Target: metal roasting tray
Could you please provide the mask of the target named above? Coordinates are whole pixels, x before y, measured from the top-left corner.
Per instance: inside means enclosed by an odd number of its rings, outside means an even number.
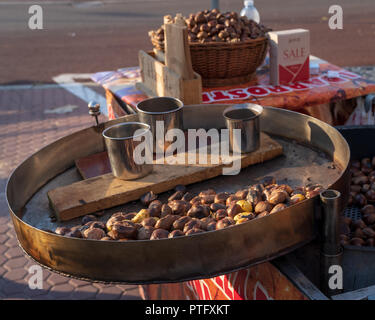
[[[131,115],[82,130],[58,140],[40,150],[20,164],[12,173],[6,186],[6,196],[11,216],[19,242],[25,253],[42,265],[54,271],[70,276],[94,281],[117,282],[136,284],[172,282],[211,277],[248,267],[285,254],[311,241],[315,234],[314,216],[318,197],[304,201],[275,214],[224,229],[177,238],[148,241],[129,241],[125,242],[89,240],[65,237],[40,230],[45,228],[54,229],[59,225],[73,226],[79,223],[80,219],[61,224],[50,220],[51,211],[48,206],[47,191],[55,187],[69,184],[80,179],[74,166],[74,160],[92,154],[104,151],[104,144],[101,133],[104,128],[119,122],[138,120],[138,115]],[[350,156],[348,144],[336,129],[317,119],[301,114],[281,109],[266,107],[261,117],[261,128],[279,142],[284,147],[284,155],[270,161],[243,169],[238,176],[222,176],[187,187],[190,192],[198,192],[210,187],[218,191],[234,191],[247,186],[268,175],[274,175],[279,183],[287,183],[294,187],[312,183],[318,183],[341,191],[345,200],[349,192],[349,172],[348,167]],[[228,105],[196,105],[184,107],[184,128],[224,128],[222,112]],[[129,211],[139,209],[141,205],[137,202],[108,210],[102,220],[106,219],[115,211],[121,209]],[[166,200],[168,192],[160,196]]]

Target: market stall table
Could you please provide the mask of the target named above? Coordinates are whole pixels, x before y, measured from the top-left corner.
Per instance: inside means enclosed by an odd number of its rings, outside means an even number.
[[[310,56],[310,71],[319,66],[318,74],[312,74],[309,80],[286,85],[275,86],[269,85],[269,67],[267,63],[258,69],[256,77],[250,82],[240,85],[215,88],[203,88],[202,97],[202,102],[207,104],[238,103],[252,102],[265,106],[279,107],[311,115],[332,125],[344,125],[357,105],[357,99],[375,91],[375,82],[365,79],[358,75],[314,56]],[[92,79],[103,86],[106,90],[108,113],[110,120],[136,111],[134,105],[148,97],[145,93],[137,89],[136,83],[140,81],[140,71],[138,67],[120,69],[116,71],[100,72],[93,75]]]

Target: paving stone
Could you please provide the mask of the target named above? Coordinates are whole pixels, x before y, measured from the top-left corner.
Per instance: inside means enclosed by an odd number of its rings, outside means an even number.
[[[47,282],[51,283],[53,285],[57,285],[70,282],[69,281],[69,278],[65,277],[55,273],[53,273],[48,277]]]
[[[53,289],[51,289],[49,293],[48,298],[54,299],[63,298],[63,297],[67,298],[70,296],[74,289],[74,287],[67,283],[63,283],[65,284],[60,284],[53,287]]]
[[[1,224],[0,227],[0,234],[3,234],[7,232],[9,228],[10,227],[6,224]]]
[[[96,288],[92,285],[87,285],[75,289],[73,293],[71,294],[70,298],[73,299],[78,299],[83,300],[94,299],[97,293],[98,293],[98,289]]]
[[[91,284],[90,282],[77,279],[69,279],[69,284],[70,284],[75,287],[77,288],[83,286],[89,285]],[[95,285],[94,283],[93,285]]]
[[[111,285],[101,285],[97,297],[99,299],[111,300],[120,299],[123,293],[123,291],[119,288],[115,286]]]
[[[12,269],[24,267],[26,265],[27,261],[25,257],[20,257],[12,259],[11,259],[7,261],[4,265],[5,268],[9,270],[13,270]]]
[[[11,248],[16,247],[18,247],[18,241],[16,237],[11,237],[13,238],[9,238],[5,243],[6,246]]]
[[[16,247],[12,248],[10,248],[5,252],[5,256],[10,259],[18,257],[24,256],[24,254],[21,249],[22,248]]]
[[[0,237],[0,245],[5,243],[8,239],[8,236],[4,234],[1,234]]]
[[[18,280],[24,279],[26,284],[26,276],[28,275],[27,271],[23,268],[15,268],[5,273],[4,276],[5,279],[13,281]]]

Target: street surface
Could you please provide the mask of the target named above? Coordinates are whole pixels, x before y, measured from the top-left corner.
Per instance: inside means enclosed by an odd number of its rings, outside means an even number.
[[[210,0],[192,0],[188,1],[166,0],[124,0],[80,1],[58,0],[36,2],[23,0],[0,0],[0,84],[39,83],[52,82],[52,77],[64,73],[90,73],[106,70],[112,70],[122,67],[138,65],[137,52],[141,49],[152,49],[147,33],[151,29],[157,28],[161,25],[163,15],[180,12],[185,15],[210,7]],[[275,30],[295,28],[308,28],[311,32],[311,50],[313,54],[341,66],[375,65],[375,1],[332,0],[259,0],[254,2],[260,13],[262,22]],[[32,3],[40,3],[44,14],[44,30],[30,30],[28,26],[28,9]],[[330,30],[328,26],[328,7],[334,4],[342,5],[344,15],[344,30]],[[221,11],[231,10],[240,11],[243,5],[241,0],[220,0]]]

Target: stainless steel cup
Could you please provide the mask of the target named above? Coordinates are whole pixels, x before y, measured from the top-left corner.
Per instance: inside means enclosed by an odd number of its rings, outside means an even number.
[[[230,148],[232,152],[250,153],[258,149],[260,145],[260,121],[259,117],[263,111],[263,107],[256,104],[246,103],[244,104],[240,104],[229,107],[224,110],[223,115],[226,121],[226,125],[229,130],[229,134]],[[234,134],[234,129],[240,129],[240,141]]]
[[[152,159],[151,146],[151,137],[150,126],[146,124],[137,122],[125,122],[110,127],[104,130],[102,134],[104,138],[107,149],[113,175],[117,178],[125,180],[132,180],[143,177],[152,172],[153,167],[151,163]],[[136,156],[138,155],[137,150],[135,154],[136,147],[143,142],[144,144],[137,149],[144,150],[139,152],[140,157]],[[141,163],[141,160],[149,155],[148,161],[145,163]],[[135,141],[138,137],[141,141]]]
[[[179,129],[183,130],[183,103],[178,99],[170,97],[154,97],[142,101],[137,104],[136,109],[138,113],[140,121],[149,125],[153,136],[153,151],[156,152],[165,150],[169,144],[164,141],[164,138],[167,131],[171,129]]]

